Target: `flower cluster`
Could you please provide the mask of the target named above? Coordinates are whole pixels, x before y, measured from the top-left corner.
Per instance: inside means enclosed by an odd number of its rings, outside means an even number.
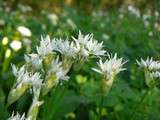
[[[37,49],[36,53],[26,54],[24,55],[25,63],[22,67],[18,68],[14,65],[12,65],[12,69],[13,73],[16,78],[16,82],[13,86],[10,92],[9,92],[7,104],[10,105],[16,101],[28,90],[30,90],[33,95],[33,101],[27,115],[32,120],[36,120],[37,115],[39,106],[43,104],[43,100],[42,100],[45,95],[59,84],[60,84],[69,79],[69,77],[67,74],[70,70],[73,64],[87,60],[90,58],[95,57],[105,56],[106,51],[104,50],[103,49],[103,42],[99,43],[99,42],[93,39],[93,35],[92,34],[84,35],[83,36],[81,32],[79,32],[78,38],[73,38],[73,40],[66,40],[55,38],[51,40],[49,36],[43,37],[41,37],[40,45],[36,47]],[[25,120],[24,114],[20,120]],[[19,114],[14,117],[16,118],[20,117]],[[114,59],[116,59],[115,56]],[[12,116],[14,119],[13,115]]]
[[[156,61],[152,59],[154,58],[149,58],[149,57],[145,60],[141,58],[141,60],[139,61],[137,61],[137,63],[140,67],[141,68],[144,70],[146,79],[146,83],[149,87],[152,83],[150,83],[154,81],[154,79],[158,78],[159,80],[160,76],[160,61]]]
[[[80,31],[77,39],[73,37],[74,40],[76,45],[76,48],[79,54],[79,57],[84,58],[88,58],[88,57],[93,55],[96,56],[104,56],[106,52],[107,51],[103,50],[103,42],[99,43],[97,43],[99,42],[93,39],[93,35],[92,34],[88,34],[84,36]]]
[[[99,43],[95,40],[93,39],[93,35],[91,34],[83,35],[80,31],[78,37],[78,38],[71,37],[73,38],[73,41],[66,40],[54,38],[52,41],[48,35],[46,38],[43,38],[42,36],[41,40],[40,45],[41,46],[37,47],[37,51],[39,55],[44,56],[50,54],[52,54],[54,52],[58,52],[62,55],[66,57],[77,59],[77,58],[81,59],[83,58],[87,58],[94,55],[95,56],[104,56],[106,52],[107,51],[103,50],[103,42]]]

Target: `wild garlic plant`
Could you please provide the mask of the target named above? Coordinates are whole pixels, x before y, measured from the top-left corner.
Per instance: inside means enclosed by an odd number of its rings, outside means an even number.
[[[69,76],[67,74],[70,70],[73,65],[79,63],[83,63],[94,57],[101,59],[97,62],[99,69],[92,68],[97,72],[102,74],[103,78],[102,83],[102,94],[108,93],[112,85],[116,75],[121,71],[126,70],[122,67],[125,62],[122,61],[122,58],[117,58],[117,53],[113,56],[107,56],[106,51],[103,47],[103,42],[99,42],[93,38],[93,34],[83,35],[80,31],[77,38],[73,37],[72,36],[72,40],[67,40],[55,38],[51,40],[49,36],[41,37],[40,45],[37,46],[37,50],[35,53],[29,54],[24,55],[25,63],[22,67],[19,68],[12,64],[12,69],[13,73],[16,78],[16,82],[13,86],[9,93],[8,98],[7,105],[9,106],[19,99],[23,94],[30,90],[33,97],[32,103],[27,114],[27,116],[25,119],[25,115],[20,116],[19,114],[10,116],[9,120],[36,120],[38,115],[39,107],[46,101],[43,101],[44,96],[48,94],[51,90],[69,80]],[[101,57],[107,57],[107,61],[103,62]]]
[[[139,67],[143,70],[145,78],[145,83],[147,86],[147,88],[144,93],[139,102],[135,108],[131,116],[131,120],[134,120],[135,118],[135,114],[141,106],[144,101],[149,94],[150,96],[150,94],[154,88],[155,88],[158,83],[158,80],[156,79],[160,79],[160,61],[154,60],[153,60],[152,56],[150,59],[149,57],[145,60],[141,58],[141,59],[139,62],[137,59],[137,63]]]
[[[103,103],[104,97],[108,95],[109,92],[112,87],[114,81],[117,74],[122,71],[126,69],[122,67],[124,66],[123,65],[128,61],[123,62],[123,59],[121,58],[117,58],[117,54],[113,55],[115,56],[109,55],[108,54],[108,58],[103,62],[100,58],[99,62],[97,62],[99,68],[98,69],[94,68],[91,69],[93,70],[101,74],[102,74],[103,78],[101,82],[101,102],[99,107],[100,107],[98,116],[97,120],[101,120],[101,111]]]
[[[91,69],[103,75],[102,85],[101,89],[102,87],[102,94],[106,95],[109,91],[111,88],[117,74],[122,71],[126,69],[124,68],[123,67],[123,66],[126,62],[127,61],[123,62],[122,58],[117,58],[117,54],[115,54],[112,58],[112,55],[108,55],[108,58],[104,63],[100,58],[99,62],[97,62],[99,69],[93,68]]]

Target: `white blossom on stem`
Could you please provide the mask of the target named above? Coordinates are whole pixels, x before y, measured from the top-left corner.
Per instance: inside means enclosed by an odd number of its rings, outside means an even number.
[[[25,67],[26,66],[23,66],[20,68],[19,69],[15,67],[17,66],[13,65],[12,64],[12,69],[13,73],[17,79],[16,85],[17,87],[21,87],[22,84],[28,84],[36,86],[38,86],[42,84],[42,79],[40,79],[41,75],[38,73],[36,73],[32,74],[27,71]]]
[[[125,70],[125,68],[123,68],[123,65],[127,62],[123,62],[123,59],[121,58],[117,58],[117,54],[115,54],[114,57],[109,56],[109,60],[108,58],[104,63],[100,58],[99,62],[97,62],[99,69],[92,68],[93,70],[99,73],[104,75],[108,80],[112,78],[121,71]]]

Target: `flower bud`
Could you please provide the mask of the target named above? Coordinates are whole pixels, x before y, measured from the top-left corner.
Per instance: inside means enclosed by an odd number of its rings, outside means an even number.
[[[7,106],[11,105],[13,103],[19,99],[26,91],[28,88],[29,90],[30,85],[28,84],[22,84],[17,87],[12,89],[11,90],[8,96]]]
[[[107,95],[111,88],[113,84],[114,80],[113,78],[109,80],[102,80],[101,85],[102,94],[105,95]]]
[[[50,75],[44,83],[44,85],[42,87],[42,96],[44,96],[57,84],[56,80],[57,78],[55,74],[51,74],[53,75]]]
[[[43,59],[43,64],[45,68],[45,69],[49,69],[51,62],[53,61],[54,55],[50,54],[46,55]]]

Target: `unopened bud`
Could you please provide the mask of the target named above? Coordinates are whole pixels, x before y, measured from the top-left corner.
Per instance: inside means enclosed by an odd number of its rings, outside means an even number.
[[[18,87],[11,89],[11,90],[8,96],[7,106],[11,105],[13,103],[19,99],[25,92],[30,86],[29,84],[21,84],[23,85],[19,85]]]
[[[56,84],[56,76],[57,75],[53,74],[51,75],[49,76],[51,77],[47,77],[49,78],[45,81],[43,86],[42,87],[42,96],[45,96]]]

